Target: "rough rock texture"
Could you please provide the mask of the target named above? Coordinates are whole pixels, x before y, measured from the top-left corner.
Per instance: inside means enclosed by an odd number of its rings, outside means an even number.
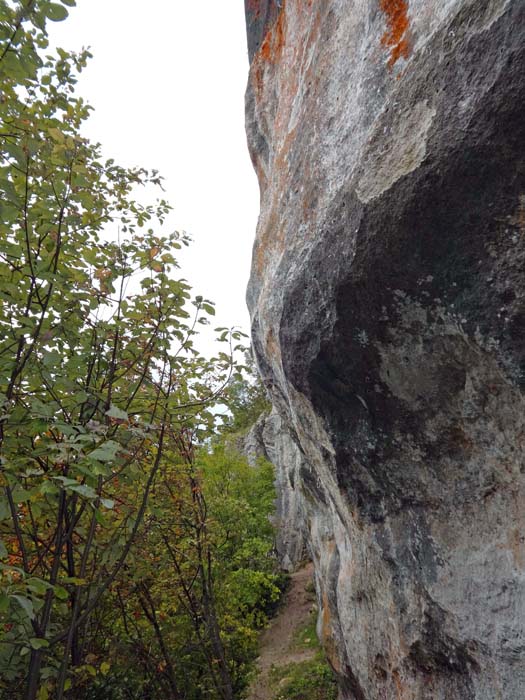
[[[307,503],[309,535],[321,606],[319,628],[341,684],[341,698],[356,700],[521,700],[525,695],[525,399],[525,2],[521,0],[284,0],[282,6],[262,0],[252,4],[267,25],[248,13],[249,46],[253,54],[246,103],[249,146],[261,186],[261,209],[248,296],[256,356],[274,405],[302,454],[301,480]]]
[[[282,0],[245,0],[245,10],[247,29],[248,47],[250,62],[262,44],[267,32],[276,20],[282,5]]]
[[[281,567],[287,571],[294,571],[307,555],[306,548],[307,521],[305,500],[302,490],[298,488],[301,478],[300,474],[303,467],[304,458],[297,444],[290,435],[282,419],[275,410],[268,415],[263,414],[243,439],[239,449],[247,458],[250,464],[254,465],[259,457],[263,457],[276,466],[276,503],[275,524],[277,528],[276,535],[276,547]]]

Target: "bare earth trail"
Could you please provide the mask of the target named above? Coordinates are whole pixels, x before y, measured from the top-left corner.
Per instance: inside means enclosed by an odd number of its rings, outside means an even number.
[[[316,651],[309,649],[296,649],[294,644],[298,630],[306,626],[309,622],[312,605],[314,601],[313,594],[307,590],[312,581],[313,573],[313,564],[309,563],[291,575],[291,584],[279,613],[272,621],[268,629],[262,633],[260,655],[257,661],[257,675],[252,683],[248,696],[248,700],[272,700],[272,691],[270,683],[270,674],[272,667],[284,666],[293,663],[299,663],[314,657]]]

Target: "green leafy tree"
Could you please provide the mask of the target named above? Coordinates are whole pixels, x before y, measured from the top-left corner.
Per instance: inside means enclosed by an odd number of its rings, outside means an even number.
[[[188,700],[241,698],[257,652],[258,635],[280,596],[283,582],[276,569],[273,547],[274,534],[269,518],[274,506],[273,469],[267,461],[251,468],[244,458],[232,451],[217,447],[212,451],[194,448],[192,430],[185,429],[171,436],[169,455],[149,503],[143,528],[132,550],[132,558],[112,588],[113,601],[106,600],[107,607],[100,624],[105,633],[94,636],[90,650],[97,663],[97,679],[86,690],[86,700],[117,700],[120,696],[136,699],[161,697]],[[116,621],[115,610],[120,610],[120,619]]]
[[[258,373],[251,351],[247,350],[244,357],[244,364],[229,383],[222,401],[227,405],[228,413],[224,420],[221,430],[223,434],[228,433],[232,434],[246,432],[257,420],[264,413],[269,413],[271,407],[266,390]]]
[[[86,646],[87,631],[127,561],[143,522],[149,498],[165,459],[168,432],[176,425],[190,423],[198,439],[208,432],[215,417],[206,407],[216,398],[232,372],[230,351],[208,361],[192,347],[197,325],[213,314],[213,304],[199,296],[192,300],[188,283],[173,276],[177,265],[174,252],[188,240],[182,235],[156,233],[170,210],[163,198],[145,207],[132,197],[138,186],[162,184],[158,172],[123,168],[101,156],[100,147],[80,136],[90,108],[74,92],[78,73],[88,60],[89,53],[42,56],[47,46],[46,20],[64,20],[72,0],[59,3],[27,0],[20,2],[0,1],[0,482],[3,493],[0,503],[0,688],[6,697],[44,700],[52,693],[59,700],[85,673],[92,674]]]

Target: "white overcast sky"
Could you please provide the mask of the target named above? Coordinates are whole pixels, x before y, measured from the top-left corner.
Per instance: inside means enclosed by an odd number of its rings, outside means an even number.
[[[85,131],[89,137],[102,143],[105,155],[124,165],[157,168],[165,177],[166,197],[175,208],[170,228],[185,229],[195,240],[181,260],[181,275],[188,279],[194,291],[216,302],[217,315],[213,325],[249,327],[245,295],[259,203],[258,188],[245,143],[243,99],[248,70],[243,1],[237,0],[77,0],[77,7],[71,8],[69,19],[49,26],[52,42],[66,49],[77,50],[84,46],[91,47],[93,58],[79,80],[78,92],[96,108]]]

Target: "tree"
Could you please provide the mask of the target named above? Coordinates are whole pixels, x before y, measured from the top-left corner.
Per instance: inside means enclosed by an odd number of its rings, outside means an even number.
[[[247,431],[263,413],[269,413],[271,407],[266,390],[261,380],[254,362],[251,350],[246,350],[244,356],[244,364],[229,383],[223,399],[228,408],[228,413],[221,428],[221,433],[242,433]]]
[[[3,497],[0,501],[0,620],[3,632],[0,647],[0,688],[9,688],[10,697],[45,700],[52,685],[59,700],[72,682],[68,668],[86,669],[85,630],[123,568],[142,525],[149,498],[165,459],[168,432],[190,423],[197,437],[205,432],[215,419],[207,407],[220,392],[232,371],[230,351],[208,361],[192,347],[197,326],[213,313],[213,304],[199,296],[191,300],[189,284],[173,277],[177,265],[174,252],[189,241],[178,233],[160,234],[154,229],[163,225],[170,207],[163,199],[145,207],[132,198],[138,186],[162,186],[158,172],[122,168],[110,160],[103,161],[99,146],[82,137],[81,128],[91,109],[74,93],[77,77],[90,54],[69,54],[59,49],[56,57],[42,55],[47,46],[46,20],[63,20],[73,0],[56,3],[44,0],[0,1],[0,311],[0,475]]]
[[[86,700],[114,700],[122,693],[134,700],[161,697],[189,700],[237,698],[242,696],[257,650],[258,631],[263,627],[281,594],[282,578],[277,572],[273,549],[274,532],[269,520],[274,501],[273,468],[265,461],[252,468],[244,458],[231,450],[216,445],[213,450],[194,446],[191,429],[172,436],[167,459],[148,505],[144,526],[132,549],[132,557],[112,588],[113,602],[107,601],[108,615],[101,620],[102,634],[97,634],[90,649],[93,659],[110,663],[111,671],[98,673],[96,687],[86,694]],[[115,621],[115,610],[120,610],[120,621]]]

